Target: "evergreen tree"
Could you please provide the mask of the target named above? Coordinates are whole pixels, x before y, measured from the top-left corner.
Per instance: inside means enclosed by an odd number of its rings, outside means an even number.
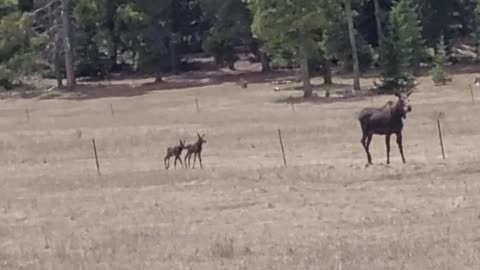
[[[421,12],[422,16],[422,22],[423,29],[428,45],[433,47],[437,44],[440,37],[443,33],[447,35],[446,38],[449,38],[448,34],[449,26],[452,22],[450,14],[453,10],[453,3],[456,0],[420,0],[422,1],[417,1],[420,5]]]
[[[29,15],[18,9],[16,1],[0,1],[0,88],[9,90],[15,86],[14,83],[20,78],[34,73],[40,69],[35,60],[40,56],[40,52],[45,48],[47,41],[44,35],[40,35],[34,36],[32,32],[32,21]]]
[[[445,85],[449,80],[449,79],[446,72],[445,67],[447,59],[446,52],[446,48],[443,35],[440,37],[440,41],[437,47],[434,60],[434,66],[432,70],[432,79],[436,86],[437,85]]]
[[[473,34],[475,46],[475,54],[476,52],[475,62],[478,63],[480,62],[480,0],[475,0],[475,2],[476,6],[474,10],[475,14],[474,26],[473,27]]]
[[[414,76],[419,67],[420,58],[423,51],[423,44],[420,32],[418,17],[416,13],[416,9],[411,0],[398,0],[389,15],[389,30],[380,47],[380,62],[382,70],[383,83],[379,88],[389,91],[405,87],[409,88],[414,86]]]
[[[252,22],[251,14],[246,4],[240,0],[202,0],[202,6],[211,22],[211,26],[205,39],[204,40],[203,47],[206,52],[213,55],[218,66],[227,66],[233,70],[237,58],[235,48],[240,45],[248,47],[253,43],[253,39],[250,26]]]
[[[312,87],[310,81],[309,61],[318,50],[318,43],[321,39],[321,31],[319,31],[325,24],[325,18],[323,15],[321,7],[321,1],[301,0],[303,1],[290,2],[267,0],[255,0],[250,2],[250,8],[252,9],[253,19],[252,30],[260,38],[263,43],[265,50],[273,54],[277,53],[281,50],[289,51],[294,54],[301,66],[301,73],[304,89],[304,98],[312,97]]]
[[[410,51],[409,66],[413,69],[413,73],[417,75],[419,70],[420,64],[420,60],[422,59],[424,52],[424,42],[422,38],[421,28],[420,24],[421,24],[417,11],[418,7],[412,0],[400,0],[398,3],[397,15],[403,24],[405,28],[401,31],[402,37],[406,43],[406,47]]]

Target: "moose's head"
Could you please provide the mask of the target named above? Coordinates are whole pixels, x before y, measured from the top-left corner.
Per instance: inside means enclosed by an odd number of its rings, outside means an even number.
[[[181,149],[183,149],[187,146],[185,146],[185,141],[180,139],[179,141],[179,145]]]
[[[198,138],[198,142],[201,144],[206,143],[205,136],[205,134],[201,135],[198,133],[197,134]]]
[[[398,98],[397,105],[401,111],[402,117],[405,119],[408,113],[412,111],[412,108],[410,104],[410,100],[409,98],[412,93],[412,91],[408,91],[410,92],[396,92],[395,95]]]

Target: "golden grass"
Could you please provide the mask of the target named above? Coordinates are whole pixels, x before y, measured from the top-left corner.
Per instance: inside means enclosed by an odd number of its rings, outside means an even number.
[[[405,138],[406,165],[401,164],[396,147],[392,147],[392,166],[383,165],[385,158],[383,138],[374,137],[372,153],[376,165],[365,168],[365,157],[360,144],[360,131],[354,115],[363,107],[372,105],[370,99],[329,103],[298,103],[294,114],[289,104],[274,101],[302,94],[295,91],[274,92],[268,84],[250,84],[247,90],[231,84],[175,91],[152,92],[146,95],[126,98],[108,98],[80,101],[50,100],[0,100],[0,171],[0,269],[343,269],[477,269],[480,265],[480,215],[479,152],[480,127],[477,117],[480,107],[471,105],[469,87],[474,75],[456,75],[452,85],[434,89],[429,78],[424,78],[419,91],[412,96],[413,111],[406,121]],[[177,143],[180,137],[192,143],[197,132],[206,134],[204,170],[163,170],[163,163],[166,147]],[[439,111],[446,113],[443,122],[447,160],[442,161],[433,115]],[[289,167],[284,169],[276,129],[282,129]],[[91,141],[95,136],[103,175],[97,177]],[[373,104],[381,105],[390,97],[374,97]],[[200,101],[201,113],[196,114],[195,97]],[[24,114],[28,107],[31,119],[28,123]],[[115,107],[115,116],[111,116],[110,103]],[[336,78],[339,83],[349,82]]]

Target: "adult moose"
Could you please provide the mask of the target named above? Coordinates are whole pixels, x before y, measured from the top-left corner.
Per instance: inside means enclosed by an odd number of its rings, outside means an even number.
[[[365,150],[368,160],[368,164],[372,165],[372,158],[369,149],[374,134],[381,135],[385,135],[386,140],[387,164],[390,164],[390,138],[392,134],[396,134],[397,142],[403,163],[406,163],[403,150],[402,134],[403,124],[403,120],[407,118],[407,113],[412,111],[412,107],[409,103],[409,96],[413,92],[409,91],[407,92],[396,92],[395,95],[398,99],[395,101],[390,101],[380,108],[368,107],[360,111],[358,118],[359,119],[362,131],[362,135],[361,143]]]

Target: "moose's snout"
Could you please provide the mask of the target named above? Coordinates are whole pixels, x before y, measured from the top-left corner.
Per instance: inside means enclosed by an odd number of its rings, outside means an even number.
[[[412,107],[410,106],[408,106],[407,109],[408,112],[411,112],[412,111]]]

